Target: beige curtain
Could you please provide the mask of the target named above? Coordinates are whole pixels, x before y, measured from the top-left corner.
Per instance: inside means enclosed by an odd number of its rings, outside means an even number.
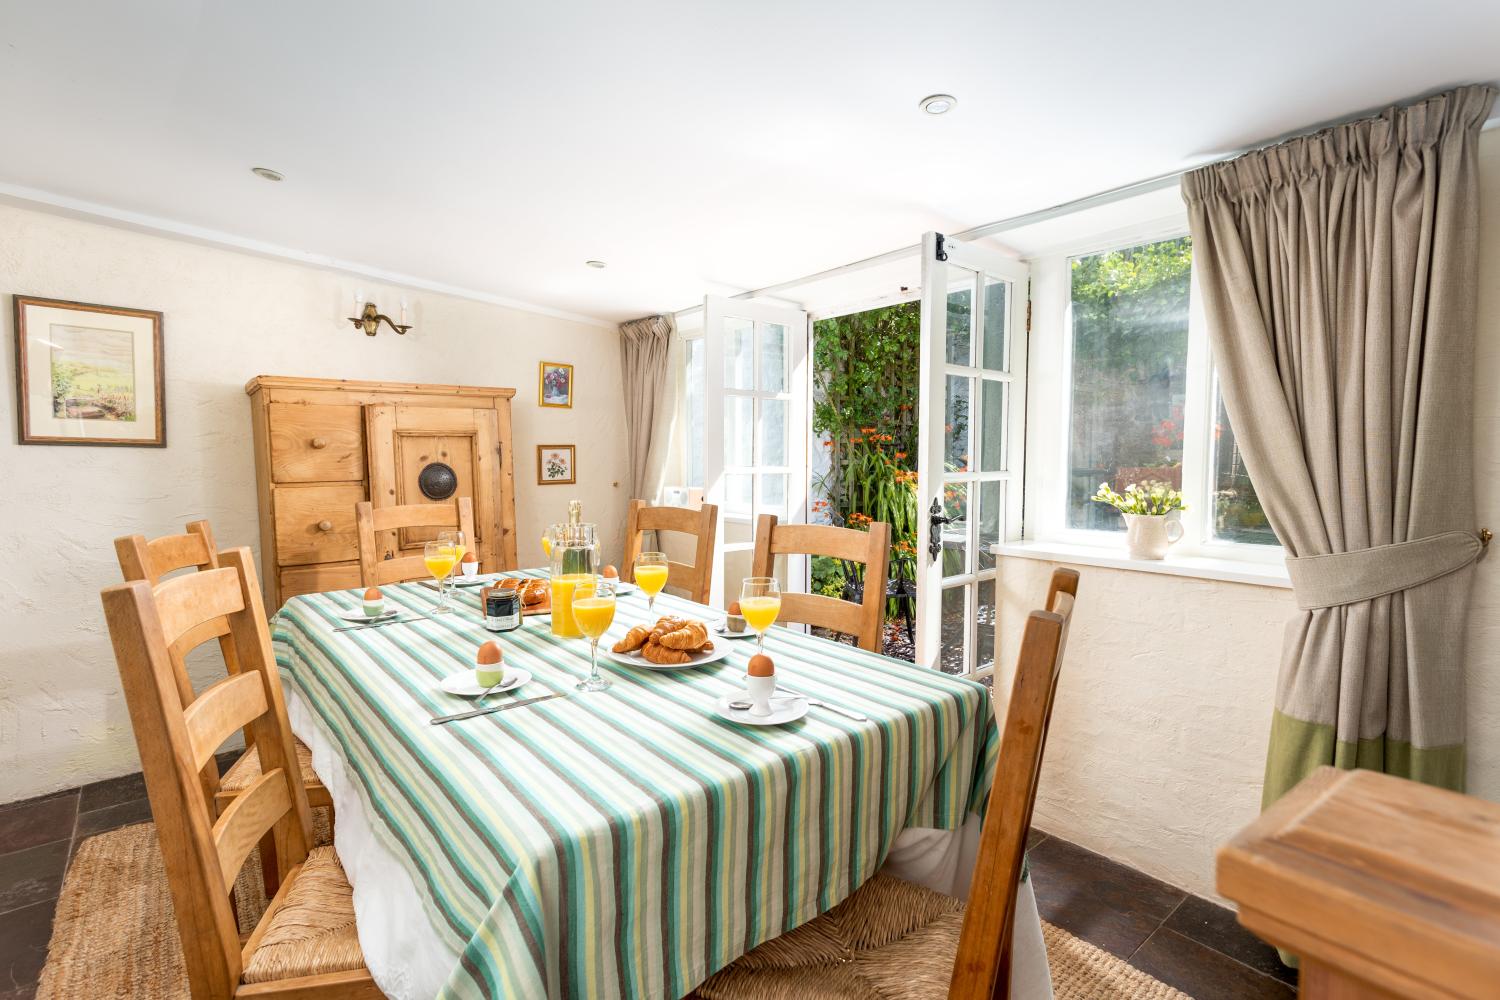
[[[1299,611],[1286,627],[1263,797],[1268,805],[1319,764],[1378,769],[1462,790],[1465,764],[1464,638],[1473,561],[1481,550],[1474,519],[1472,456],[1472,366],[1477,300],[1477,135],[1494,102],[1493,88],[1467,87],[1190,173],[1184,179],[1198,277],[1228,415],[1268,518],[1285,547]]]
[[[622,376],[627,441],[630,497],[655,501],[664,444],[672,416],[667,410],[666,382],[671,341],[676,328],[672,316],[658,315],[624,323],[620,325]]]

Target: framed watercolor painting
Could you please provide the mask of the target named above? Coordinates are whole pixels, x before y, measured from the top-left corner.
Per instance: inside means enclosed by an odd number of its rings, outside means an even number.
[[[542,361],[540,365],[539,380],[539,405],[550,407],[570,408],[573,404],[573,365]]]
[[[576,445],[537,445],[537,480],[539,485],[566,484],[576,483],[576,471],[575,467]]]
[[[162,447],[166,446],[162,312],[39,298],[14,295],[19,443]]]

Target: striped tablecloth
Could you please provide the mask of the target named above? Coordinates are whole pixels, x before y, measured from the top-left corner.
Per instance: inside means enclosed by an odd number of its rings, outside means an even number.
[[[511,698],[568,690],[570,697],[437,728],[428,718],[461,710],[469,703],[438,690],[439,679],[472,664],[477,645],[496,636],[481,628],[477,593],[457,594],[460,612],[407,624],[335,634],[359,595],[353,590],[294,598],[279,611],[272,630],[280,672],[336,742],[378,835],[407,869],[435,929],[461,958],[444,987],[444,997],[679,997],[740,954],[836,905],[877,870],[897,835],[907,827],[954,829],[983,804],[999,739],[987,690],[978,684],[778,627],[765,642],[783,683],[868,715],[864,724],[814,707],[802,721],[781,727],[740,727],[712,714],[717,697],[739,690],[753,640],[732,640],[728,660],[690,671],[652,672],[601,662],[615,684],[602,694],[571,692],[588,670],[587,641],[554,639],[542,618],[500,637],[508,665],[529,669],[535,680]],[[424,612],[435,598],[431,589],[409,583],[384,590],[404,610]],[[612,637],[649,618],[639,592],[620,599]],[[655,610],[713,620],[710,609],[662,594]]]

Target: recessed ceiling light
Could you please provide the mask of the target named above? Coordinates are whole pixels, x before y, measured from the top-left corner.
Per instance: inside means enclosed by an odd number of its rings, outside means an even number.
[[[606,262],[598,260],[589,260],[585,262],[586,266],[596,269],[602,269],[607,266]]]
[[[928,115],[939,115],[947,113],[956,106],[957,102],[955,97],[945,94],[936,94],[923,98],[919,103],[920,109]]]
[[[275,182],[283,181],[283,175],[277,171],[264,167],[259,166],[251,168],[254,174],[264,179]]]

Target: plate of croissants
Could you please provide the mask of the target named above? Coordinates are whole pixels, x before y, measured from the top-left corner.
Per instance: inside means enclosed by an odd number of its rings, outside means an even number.
[[[716,646],[709,638],[709,629],[702,621],[668,616],[660,618],[654,625],[638,625],[631,628],[610,649],[610,657],[618,662],[647,669],[670,670],[696,667],[723,659],[728,653],[727,645]]]

